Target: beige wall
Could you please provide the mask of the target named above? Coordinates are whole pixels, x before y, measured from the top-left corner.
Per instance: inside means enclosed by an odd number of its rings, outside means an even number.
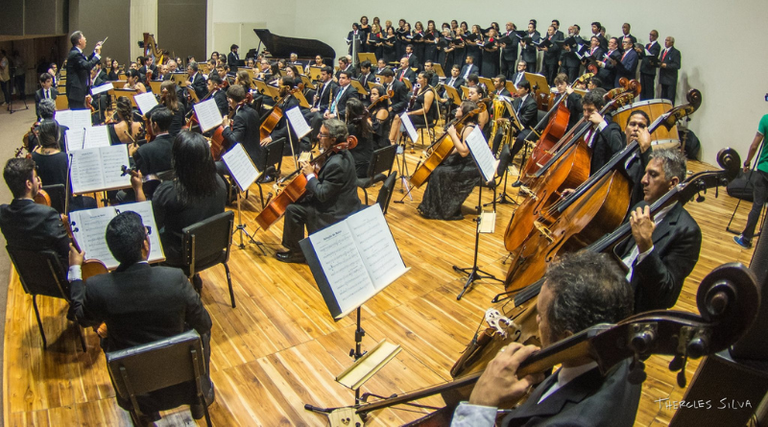
[[[365,13],[371,21],[374,15],[397,22],[401,16],[411,22],[433,19],[439,24],[454,18],[487,27],[491,21],[497,21],[502,25],[509,20],[524,28],[529,18],[536,18],[543,33],[551,19],[559,19],[563,30],[573,23],[580,24],[583,34],[588,34],[590,22],[600,20],[611,35],[620,34],[623,21],[632,24],[632,34],[645,44],[650,29],[658,29],[661,40],[668,35],[676,37],[676,47],[682,52],[682,67],[679,80],[678,101],[689,88],[698,88],[703,93],[703,103],[689,126],[701,138],[703,160],[713,163],[718,149],[727,146],[735,147],[744,159],[760,117],[768,112],[768,104],[764,100],[768,85],[765,73],[768,68],[768,55],[761,41],[764,37],[764,20],[768,13],[768,4],[765,0],[715,1],[678,0],[674,1],[648,0],[641,2],[602,1],[579,7],[571,1],[546,2],[547,8],[536,2],[496,2],[496,6],[464,7],[460,14],[455,12],[465,2],[418,2],[398,0],[383,2],[361,2],[357,0],[335,0],[331,2],[296,0],[267,1],[263,0],[209,0],[208,48],[229,44],[213,40],[212,29],[216,23],[251,22],[265,22],[272,32],[282,35],[320,39],[335,48],[338,55],[346,52],[344,41],[352,23]],[[241,46],[243,54],[251,46]]]

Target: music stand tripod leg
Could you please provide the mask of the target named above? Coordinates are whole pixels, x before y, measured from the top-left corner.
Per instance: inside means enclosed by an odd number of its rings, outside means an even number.
[[[241,202],[242,193],[238,187],[237,190],[237,215],[238,219],[236,227],[234,231],[233,230],[233,235],[239,232],[239,238],[240,242],[238,246],[240,249],[244,249],[245,247],[243,236],[244,235],[261,250],[264,256],[266,256],[266,252],[264,248],[264,243],[255,240],[253,236],[246,230],[246,224],[242,221]]]

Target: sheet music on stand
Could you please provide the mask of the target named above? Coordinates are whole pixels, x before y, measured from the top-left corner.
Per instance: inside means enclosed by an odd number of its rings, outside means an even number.
[[[90,111],[86,109],[84,110],[61,110],[55,112],[54,119],[59,125],[66,126],[70,129],[79,129],[88,128],[92,126]]]
[[[134,95],[134,100],[140,111],[142,115],[146,115],[150,111],[158,104],[157,100],[155,96],[152,92],[146,92],[146,93]]]
[[[484,182],[490,182],[494,179],[498,162],[494,157],[481,131],[479,126],[476,126],[471,133],[467,136],[466,141],[468,147],[482,175]]]
[[[410,119],[409,115],[406,113],[402,113],[400,116],[402,124],[403,124],[412,142],[415,143],[418,141],[418,134]]]
[[[75,239],[82,250],[86,252],[89,259],[96,259],[102,261],[108,269],[114,269],[120,264],[112,255],[108,248],[105,236],[108,223],[122,211],[134,211],[142,217],[142,222],[151,230],[149,235],[150,241],[150,251],[148,259],[150,263],[165,260],[164,252],[154,217],[151,201],[122,204],[116,207],[112,206],[100,208],[70,212],[69,217]]]
[[[77,150],[70,152],[71,160],[70,178],[73,195],[99,191],[121,189],[130,187],[130,175],[123,175],[121,167],[129,163],[126,143],[112,146]]]
[[[112,82],[107,82],[107,83],[94,87],[91,88],[91,95],[95,96],[113,89],[114,87]]]
[[[214,99],[210,99],[194,105],[194,109],[200,125],[202,132],[206,132],[222,124],[223,120],[222,116]]]
[[[306,258],[319,289],[334,320],[341,319],[381,291],[409,270],[405,265],[386,221],[377,203],[350,216],[345,220],[314,233],[300,242],[300,246]]]
[[[222,159],[229,170],[231,175],[234,179],[241,192],[245,192],[258,178],[261,174],[255,166],[252,160],[245,150],[241,143],[237,143],[233,148],[222,156]]]
[[[299,139],[305,136],[311,132],[311,127],[307,123],[303,115],[300,110],[299,105],[286,111],[286,115],[295,133]]]
[[[111,140],[109,134],[108,126],[102,125],[100,126],[95,126],[83,129],[68,129],[65,133],[65,142],[68,152],[84,149],[104,147],[107,147],[111,145]]]

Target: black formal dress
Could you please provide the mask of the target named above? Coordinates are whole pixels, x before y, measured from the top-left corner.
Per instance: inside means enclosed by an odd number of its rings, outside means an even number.
[[[389,64],[393,62],[397,61],[397,55],[394,37],[387,39],[386,37],[382,40],[386,40],[387,43],[382,43],[382,52],[383,58],[386,64]]]
[[[491,38],[486,41],[484,46],[481,49],[482,63],[481,72],[482,76],[489,78],[493,78],[499,75],[500,53],[498,49],[493,49],[495,46],[495,39]]]
[[[69,245],[70,241],[59,214],[54,208],[39,204],[30,199],[15,199],[9,204],[0,205],[0,228],[6,240],[7,246],[33,251],[52,250],[56,252],[64,268],[68,266]]]
[[[302,253],[298,243],[305,237],[304,231],[305,225],[309,235],[346,218],[360,209],[362,205],[357,192],[357,181],[354,158],[350,152],[342,149],[339,153],[331,153],[315,178],[309,180],[306,186],[308,193],[300,202],[290,204],[286,209],[282,242],[283,246],[295,253]]]
[[[427,60],[435,62],[438,58],[437,53],[437,46],[434,40],[440,35],[436,32],[432,32],[429,31],[425,32],[424,52],[421,57]]]
[[[389,113],[386,119],[380,121],[377,117],[378,113],[381,109],[387,109],[386,101],[382,101],[381,106],[376,106],[371,113],[371,117],[373,132],[373,149],[375,150],[390,145],[389,134],[393,115]]]
[[[88,93],[90,78],[90,70],[100,61],[100,57],[93,52],[90,57],[86,57],[77,47],[72,47],[68,54],[66,70],[67,71],[66,90],[69,107],[71,109],[85,109],[85,98]]]
[[[152,267],[144,261],[127,266],[121,264],[115,272],[91,277],[86,285],[81,279],[71,282],[71,303],[79,321],[84,325],[98,325],[102,322],[106,323],[109,333],[104,342],[105,351],[110,352],[150,343],[177,335],[190,329],[195,329],[203,339],[206,368],[210,357],[210,334],[212,322],[198,295],[185,275],[180,269],[168,267]],[[147,394],[136,397],[143,413],[148,413],[169,409],[196,401],[196,386],[191,382],[169,387]],[[203,377],[202,385],[204,393],[211,395],[213,386],[207,373]],[[117,398],[118,404],[124,409],[130,407],[130,402]]]
[[[458,153],[452,153],[430,175],[427,183],[427,187],[423,195],[422,201],[418,208],[419,213],[425,218],[443,220],[460,220],[464,218],[461,209],[464,202],[472,192],[475,186],[479,185],[481,180],[479,171],[470,153],[464,158]],[[466,125],[471,129],[475,125]]]
[[[194,200],[187,204],[183,204],[178,198],[177,180],[165,181],[155,190],[152,201],[155,220],[159,231],[166,259],[166,264],[176,266],[182,266],[181,249],[182,229],[224,211],[227,196],[225,183],[221,177],[216,175],[216,189],[215,193],[202,199]]]

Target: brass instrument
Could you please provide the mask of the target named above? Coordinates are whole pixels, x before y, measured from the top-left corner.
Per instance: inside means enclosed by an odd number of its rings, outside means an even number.
[[[498,95],[495,95],[492,102],[492,107],[494,119],[488,143],[492,145],[492,141],[497,133],[499,125],[500,120],[506,107],[503,100],[499,99]]]

